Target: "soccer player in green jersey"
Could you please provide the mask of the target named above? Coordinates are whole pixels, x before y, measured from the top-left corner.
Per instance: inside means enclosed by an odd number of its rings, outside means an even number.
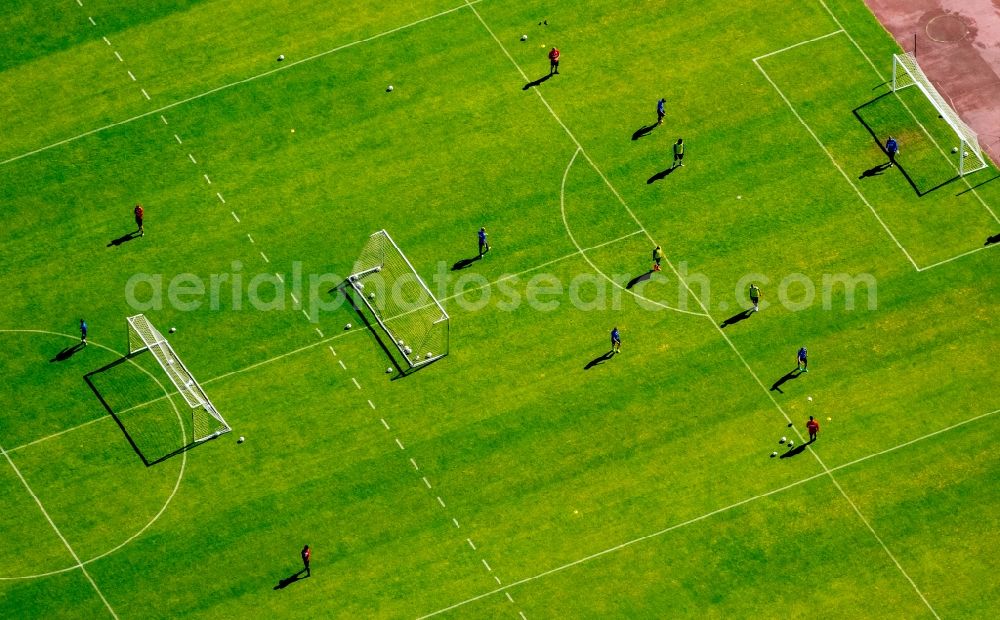
[[[749,295],[750,299],[753,304],[754,308],[753,307],[754,312],[759,312],[759,302],[761,294],[759,287],[755,283],[751,283],[749,289]]]
[[[679,137],[677,141],[673,146],[674,159],[672,168],[673,167],[679,166],[683,167],[684,148],[683,139]]]

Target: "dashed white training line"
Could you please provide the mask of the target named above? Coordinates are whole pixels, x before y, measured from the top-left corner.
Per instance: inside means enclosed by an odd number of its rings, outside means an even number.
[[[425,475],[422,479],[428,489],[432,489],[432,487],[428,479],[427,479]]]
[[[395,438],[395,441],[401,450],[405,450],[405,448],[401,441],[400,442],[399,438]]]
[[[460,529],[460,527],[459,523],[456,518],[453,518],[452,520],[455,527]]]
[[[97,25],[94,19],[90,16],[88,16],[88,19],[93,26],[95,26]]]
[[[509,601],[509,602],[514,603],[514,601],[512,597],[509,592],[505,592],[506,595]]]
[[[235,220],[239,223],[240,223],[240,219],[234,211],[231,211],[231,213]]]
[[[279,281],[279,282],[284,283],[284,279],[282,275],[279,273],[275,273],[275,275]]]
[[[413,465],[414,469],[419,471],[419,468],[415,460],[411,456],[410,461],[412,465]]]
[[[523,611],[519,611],[519,615],[522,620],[527,620],[527,619]]]
[[[221,192],[217,192],[216,194],[220,201],[224,204],[227,203],[221,194]]]
[[[118,51],[114,51],[114,53],[119,62],[124,62],[123,59]]]
[[[498,585],[502,585],[502,583],[499,577],[495,575],[494,574],[494,578],[496,582]]]
[[[380,420],[382,424],[386,430],[391,430],[390,426],[384,418],[380,418]]]
[[[203,174],[203,176],[206,181],[210,186],[212,183],[208,175],[207,174]]]
[[[322,331],[317,327],[318,328],[314,328],[320,338],[324,338],[325,337]]]
[[[492,569],[488,563],[484,558],[481,558],[481,560],[487,571],[492,572]]]
[[[329,345],[328,344],[328,348],[332,354],[333,354],[336,358],[337,354],[333,347]],[[371,402],[370,400],[369,402]],[[374,409],[374,406],[373,407]]]
[[[175,139],[179,145],[184,143],[182,141],[178,134],[174,134]]]
[[[339,365],[340,365],[343,370],[347,370],[346,366],[342,360],[338,360]]]
[[[307,313],[305,309],[302,309],[301,311],[304,316],[305,316],[307,320],[311,320],[311,319],[308,313]]]
[[[168,124],[168,122],[164,115],[161,114],[160,117],[162,121],[164,124]]]
[[[193,164],[197,164],[197,161],[193,155],[194,154],[189,153],[188,156],[190,160]]]
[[[79,6],[82,7],[84,6],[82,0],[76,0]]]
[[[252,237],[248,232],[247,235],[248,239],[252,244],[255,243],[253,238]]]
[[[473,550],[476,550],[476,548],[473,542],[470,538],[467,538],[467,541],[470,546]]]
[[[446,508],[445,502],[443,500],[440,496],[437,496],[437,500],[442,507],[442,508]]]
[[[133,73],[129,70],[127,72],[132,81],[137,81],[137,80]]]
[[[362,389],[356,378],[352,377],[352,381],[359,390]]]
[[[373,402],[369,399],[368,400],[368,404],[370,405],[371,409],[375,410],[376,408]]]
[[[110,46],[112,45],[110,41],[108,40],[106,36],[102,36],[102,38],[107,45]]]
[[[151,100],[151,98],[150,96],[144,88],[142,88],[140,89],[142,93],[147,100]]]
[[[300,303],[298,299],[295,295],[294,293],[290,293],[291,298],[292,298],[295,305],[298,306]]]

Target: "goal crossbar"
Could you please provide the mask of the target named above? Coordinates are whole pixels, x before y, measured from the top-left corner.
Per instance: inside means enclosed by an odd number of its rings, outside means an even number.
[[[129,355],[148,350],[168,377],[190,408],[195,409],[201,408],[218,423],[209,431],[200,433],[196,428],[193,439],[197,442],[203,441],[231,431],[231,428],[210,400],[208,396],[166,339],[144,315],[140,314],[126,318],[129,328]]]
[[[893,92],[914,85],[926,97],[955,134],[960,142],[956,148],[958,172],[960,176],[982,169],[988,165],[980,147],[977,134],[960,118],[958,114],[943,98],[920,67],[913,55],[909,53],[893,54],[893,71],[892,88]]]

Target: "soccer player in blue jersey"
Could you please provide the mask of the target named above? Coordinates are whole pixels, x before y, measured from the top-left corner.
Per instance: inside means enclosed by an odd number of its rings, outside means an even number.
[[[808,372],[807,349],[806,347],[802,347],[798,350],[797,357],[797,370],[804,372]]]
[[[81,337],[81,343],[83,346],[87,346],[87,338],[88,328],[87,323],[81,317],[79,326]]]
[[[896,162],[895,158],[899,150],[898,142],[890,135],[887,140],[885,145],[885,149],[888,155],[889,159],[889,167],[894,166]]]
[[[481,227],[478,232],[478,236],[479,256],[482,257],[484,253],[490,251],[490,246],[487,240],[487,234],[485,230],[485,227]]]
[[[660,98],[657,103],[657,111],[658,119],[656,123],[656,126],[662,125],[663,120],[665,116],[665,98]]]
[[[618,329],[616,325],[612,330],[610,335],[611,337],[612,353],[620,353],[621,343],[620,334]]]

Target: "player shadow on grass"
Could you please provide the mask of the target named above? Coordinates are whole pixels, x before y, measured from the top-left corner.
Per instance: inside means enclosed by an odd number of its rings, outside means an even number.
[[[301,570],[280,580],[277,585],[274,586],[273,590],[280,590],[285,588],[299,580],[307,578],[309,576],[302,577],[303,573],[307,573],[305,569]]]
[[[989,246],[995,244],[1000,243],[1000,232],[987,238],[985,242],[984,241],[984,246]]]
[[[526,91],[543,83],[551,78],[554,74],[548,74],[539,78],[524,85],[523,90]]]
[[[801,376],[802,373],[798,368],[790,371],[780,378],[771,386],[770,390],[783,394],[784,393],[781,389],[781,386],[788,381],[793,380]]]
[[[79,342],[63,349],[55,355],[53,359],[50,360],[50,363],[64,361],[72,357],[77,352],[83,349],[84,346],[82,342]]]
[[[665,178],[678,168],[676,166],[672,166],[662,171],[655,174],[647,180],[647,184],[652,184],[656,182]]]
[[[615,354],[613,351],[608,351],[588,362],[584,368],[584,370],[588,370],[613,358]]]
[[[631,139],[634,141],[638,140],[643,137],[650,134],[657,125],[658,124],[654,123],[647,126],[642,127],[634,132]]]
[[[452,271],[456,271],[464,269],[468,267],[477,261],[482,260],[482,255],[478,255],[476,256],[462,259],[456,262],[452,267]]]
[[[654,271],[650,270],[633,278],[627,283],[625,287],[627,290],[631,290],[637,284],[651,279],[653,272]]]
[[[116,247],[121,245],[131,240],[139,237],[140,235],[138,231],[133,231],[109,242],[106,247]]]
[[[725,328],[731,325],[733,325],[749,318],[754,313],[753,309],[747,309],[736,314],[728,318],[722,323],[720,324],[720,328]]]
[[[875,166],[864,171],[858,178],[861,179],[868,178],[881,175],[889,168],[889,162],[885,162]]]
[[[800,454],[805,450],[809,443],[805,443],[795,446],[793,449],[789,450],[779,456],[780,459],[790,458],[796,456]]]

